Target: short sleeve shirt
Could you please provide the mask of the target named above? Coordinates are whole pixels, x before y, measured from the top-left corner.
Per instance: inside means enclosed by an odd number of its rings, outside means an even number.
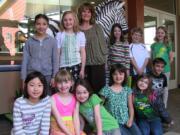
[[[149,58],[149,54],[145,46],[143,45],[145,44],[139,43],[131,43],[129,48],[130,50],[129,49],[130,55],[130,57],[135,59],[133,60],[135,60],[138,67],[138,68],[142,68],[142,66],[143,66],[146,59]],[[146,73],[146,67],[144,70],[144,73]],[[137,74],[135,70],[134,69],[134,73]]]
[[[151,75],[152,81],[152,89],[158,96],[162,96],[164,92],[165,87],[167,87],[167,79],[165,75],[163,73],[158,76],[157,76],[152,73],[149,75]]]
[[[105,98],[105,106],[110,113],[111,113],[114,118],[116,118],[119,124],[123,124],[127,123],[127,122],[129,118],[128,101],[128,97],[131,93],[132,95],[132,90],[128,87],[123,87],[122,91],[118,93],[114,92],[111,88],[112,87],[106,86],[100,90],[100,95],[104,96]]]
[[[69,34],[65,32],[59,32],[56,37],[57,41],[58,47],[59,48],[61,49],[60,58],[60,67],[70,67],[81,63],[81,58],[80,49],[85,46],[86,41],[85,36],[83,32],[79,32],[75,34],[76,33],[70,34]]]
[[[165,74],[166,72],[170,72],[170,65],[169,54],[172,49],[172,44],[165,45],[162,43],[157,42],[151,45],[152,59],[154,59],[158,57],[163,58],[165,60],[166,64],[164,70]]]
[[[103,131],[107,131],[118,128],[119,127],[117,121],[112,117],[113,116],[109,114],[111,113],[108,113],[106,109],[101,105],[102,101],[96,94],[93,94],[85,103],[81,104],[80,105],[80,112],[82,115],[94,129],[96,131],[97,129],[96,128],[94,112],[94,107],[99,104],[100,104],[100,110],[102,122],[102,125]]]
[[[154,119],[158,117],[155,111],[151,105],[147,96],[136,90],[133,91],[135,91],[134,94],[135,96],[134,100],[134,104],[135,112],[137,120],[140,119],[145,119],[150,120]]]

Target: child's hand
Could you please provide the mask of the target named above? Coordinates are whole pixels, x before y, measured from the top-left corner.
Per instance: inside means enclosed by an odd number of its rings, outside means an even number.
[[[50,86],[53,87],[55,87],[55,81],[53,77],[50,82]]]
[[[142,69],[138,69],[138,73],[137,71],[138,75],[142,75],[143,74],[143,70]]]
[[[82,79],[84,79],[85,75],[84,70],[81,70],[79,74],[79,77]]]
[[[126,124],[127,127],[130,128],[132,126],[133,120],[129,119]]]

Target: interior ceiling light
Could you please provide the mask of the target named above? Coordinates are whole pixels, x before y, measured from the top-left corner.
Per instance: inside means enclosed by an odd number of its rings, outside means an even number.
[[[93,1],[89,2],[92,4],[95,4],[95,2]]]

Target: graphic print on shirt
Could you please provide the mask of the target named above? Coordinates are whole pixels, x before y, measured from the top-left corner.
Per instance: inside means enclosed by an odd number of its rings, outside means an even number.
[[[163,78],[153,78],[152,81],[152,88],[156,94],[161,95],[163,92],[164,85],[164,81]]]
[[[161,47],[163,48],[160,48],[159,53],[158,52],[156,57],[162,57],[165,53],[167,51],[165,47]]]
[[[35,114],[34,113],[32,114],[23,114],[22,112],[22,117],[23,125],[25,125],[25,128],[28,128],[33,125],[31,124],[34,123],[35,119]]]
[[[90,124],[90,125],[94,125],[93,124],[95,121],[94,117],[94,113],[93,109],[88,109],[84,111],[83,114],[83,115]]]

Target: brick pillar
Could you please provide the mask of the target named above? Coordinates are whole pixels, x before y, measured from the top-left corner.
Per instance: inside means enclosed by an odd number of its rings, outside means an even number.
[[[133,28],[134,27],[141,27],[143,30],[144,26],[144,0],[125,0],[127,1],[127,5],[128,9],[127,8],[128,12],[128,21],[129,29]]]

